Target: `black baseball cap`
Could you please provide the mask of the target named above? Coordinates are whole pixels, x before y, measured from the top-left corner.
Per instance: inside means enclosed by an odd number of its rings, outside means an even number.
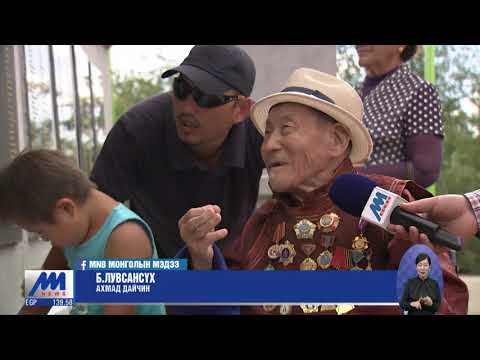
[[[232,45],[195,45],[180,66],[168,70],[162,74],[162,78],[167,78],[175,74],[180,73],[184,75],[190,80],[201,90],[208,94],[217,95],[221,95],[228,90],[236,90],[245,96],[250,96],[254,85],[256,73],[254,62],[246,52],[238,46]]]

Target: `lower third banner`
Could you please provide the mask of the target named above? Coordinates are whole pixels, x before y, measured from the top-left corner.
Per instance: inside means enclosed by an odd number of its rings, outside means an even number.
[[[85,268],[74,271],[75,303],[95,303],[99,304],[120,303],[144,304],[149,303],[178,304],[262,304],[287,303],[291,304],[318,303],[386,304],[398,304],[396,293],[396,271],[314,271],[310,272],[296,271],[173,271],[153,269],[97,269]]]

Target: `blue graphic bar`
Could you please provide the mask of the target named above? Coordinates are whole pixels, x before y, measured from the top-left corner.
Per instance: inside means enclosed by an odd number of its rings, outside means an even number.
[[[176,304],[253,304],[298,303],[383,303],[398,303],[396,292],[397,271],[314,271],[310,272],[294,271],[174,271],[134,270],[128,271],[106,270],[88,271],[76,270],[75,275],[75,301],[79,303],[153,303]]]

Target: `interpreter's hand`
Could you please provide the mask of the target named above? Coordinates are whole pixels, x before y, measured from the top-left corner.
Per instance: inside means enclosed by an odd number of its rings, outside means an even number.
[[[228,233],[227,229],[214,230],[221,221],[221,210],[219,206],[215,205],[208,205],[200,208],[192,208],[180,219],[178,223],[181,237],[186,244],[192,258],[193,264],[196,269],[207,269],[211,268],[213,256],[213,249],[212,245],[217,241],[226,237]]]
[[[421,310],[422,308],[422,304],[421,306],[420,300],[416,300],[418,301],[411,302],[410,305],[411,306],[417,309],[417,310]]]
[[[418,214],[438,224],[442,228],[447,231],[466,240],[473,238],[477,231],[477,223],[469,202],[463,195],[442,195],[441,196],[413,201],[409,203],[400,204],[400,207],[407,211]]]
[[[423,304],[427,306],[432,306],[433,302],[431,298],[428,296],[426,297],[424,297],[420,299],[420,302]]]

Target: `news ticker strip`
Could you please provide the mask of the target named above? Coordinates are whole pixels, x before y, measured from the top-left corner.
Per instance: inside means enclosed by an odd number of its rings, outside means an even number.
[[[314,271],[310,272],[296,271],[186,271],[188,262],[184,259],[124,260],[100,259],[102,260],[80,260],[74,270],[62,271],[37,271],[27,270],[25,274],[26,296],[25,304],[29,306],[68,306],[74,303],[89,304],[210,304],[229,304],[322,303],[389,304],[398,303],[397,292],[397,271]]]

